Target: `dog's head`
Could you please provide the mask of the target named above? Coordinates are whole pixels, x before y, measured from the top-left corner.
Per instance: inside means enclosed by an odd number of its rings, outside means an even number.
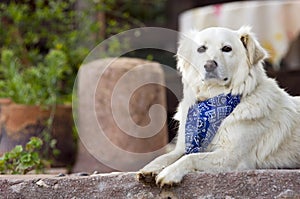
[[[224,28],[219,28],[215,27],[213,28],[209,28],[199,32],[197,31],[192,31],[185,37],[181,38],[177,54],[178,60],[178,67],[183,76],[183,82],[189,84],[195,92],[198,92],[200,86],[206,85],[207,86],[221,89],[230,88],[233,84],[237,84],[245,79],[252,67],[256,67],[267,55],[266,51],[261,47],[251,31],[251,28],[247,27],[243,27],[236,31]]]

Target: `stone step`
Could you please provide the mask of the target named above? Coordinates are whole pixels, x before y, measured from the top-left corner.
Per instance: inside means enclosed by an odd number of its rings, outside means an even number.
[[[220,173],[205,173],[201,172],[188,174],[184,178],[181,184],[173,187],[160,188],[154,185],[145,185],[137,181],[134,173],[121,173],[99,174],[87,176],[80,176],[77,174],[68,175],[60,177],[51,175],[12,175],[0,176],[0,198],[37,198],[41,199],[46,198],[140,198],[185,198],[279,198],[300,198],[300,170],[254,170],[252,171]]]

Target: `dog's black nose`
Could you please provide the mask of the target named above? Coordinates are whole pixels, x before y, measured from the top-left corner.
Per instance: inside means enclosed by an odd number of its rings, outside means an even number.
[[[216,69],[218,65],[216,61],[212,60],[208,60],[204,66],[204,67],[207,72],[211,72]]]

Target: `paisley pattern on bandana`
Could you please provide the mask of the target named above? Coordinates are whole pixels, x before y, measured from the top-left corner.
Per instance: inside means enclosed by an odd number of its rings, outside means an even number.
[[[240,102],[240,95],[231,95],[230,93],[226,95],[222,94],[204,101],[201,101],[195,104],[191,107],[189,109],[186,122],[185,131],[186,154],[202,152],[205,152],[208,146],[213,139],[219,128],[222,122],[234,109]]]

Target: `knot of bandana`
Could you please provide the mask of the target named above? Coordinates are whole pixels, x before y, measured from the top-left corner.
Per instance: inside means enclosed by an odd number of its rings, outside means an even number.
[[[234,109],[240,102],[240,95],[231,95],[230,93],[226,95],[222,94],[204,101],[198,102],[191,107],[190,107],[188,112],[187,117],[185,128],[185,140],[186,146],[185,150],[186,154],[202,152],[206,151],[207,147],[213,139],[219,128],[222,122]]]

